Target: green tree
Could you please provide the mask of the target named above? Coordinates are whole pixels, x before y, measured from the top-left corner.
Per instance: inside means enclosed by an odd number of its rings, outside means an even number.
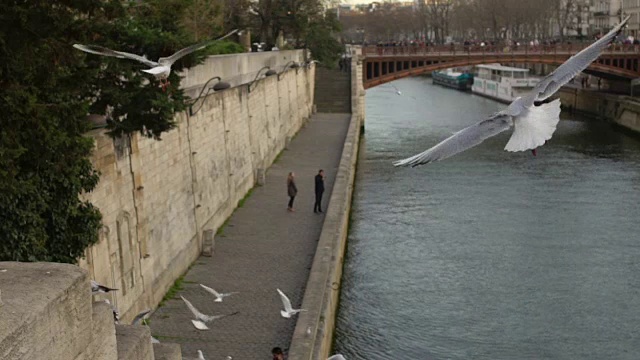
[[[71,1],[55,3],[46,1],[0,2],[0,114],[0,248],[0,260],[75,262],[89,244],[96,243],[101,214],[90,203],[81,201],[77,194],[93,189],[99,179],[87,157],[93,146],[91,139],[81,136],[88,130],[86,118],[88,103],[83,95],[88,88],[87,81],[93,77],[94,71],[86,69],[75,57],[68,41],[69,38],[82,38],[84,21],[77,19],[77,14],[101,11],[98,7],[88,2],[78,5]]]
[[[120,0],[12,0],[0,2],[0,138],[0,260],[76,262],[86,248],[96,242],[101,224],[101,214],[93,205],[78,196],[95,188],[99,177],[89,160],[93,145],[92,139],[85,135],[89,128],[88,114],[107,114],[110,135],[120,136],[136,132],[159,139],[162,133],[174,127],[174,114],[186,108],[177,71],[196,64],[206,55],[201,52],[192,54],[174,64],[168,91],[163,93],[157,86],[157,80],[140,71],[145,65],[130,60],[110,58],[85,53],[71,48],[74,43],[93,44],[147,56],[150,60],[169,55],[193,42],[192,36],[184,31],[179,21],[188,4],[180,0],[150,0],[143,2],[124,2]],[[223,51],[233,51],[233,46],[218,44]]]
[[[343,45],[336,39],[335,34],[341,31],[341,26],[335,13],[328,12],[323,16],[316,16],[310,20],[307,30],[304,35],[305,43],[306,47],[310,50],[312,57],[324,65],[331,68],[335,68],[337,62],[343,51]]]
[[[193,34],[194,41],[201,41],[204,39],[211,38],[222,31],[223,19],[224,12],[223,11],[224,3],[220,0],[190,0],[188,5],[182,18],[181,23],[186,32]]]

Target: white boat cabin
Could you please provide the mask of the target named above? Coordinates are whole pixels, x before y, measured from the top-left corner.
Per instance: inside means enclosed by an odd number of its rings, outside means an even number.
[[[476,65],[477,73],[474,78],[474,82],[472,88],[472,92],[482,95],[497,99],[502,101],[509,102],[531,90],[540,80],[529,75],[529,69],[526,69],[504,66],[497,64]]]

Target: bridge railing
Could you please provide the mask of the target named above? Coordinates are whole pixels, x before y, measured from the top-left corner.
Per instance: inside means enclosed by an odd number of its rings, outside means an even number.
[[[576,53],[590,45],[590,43],[538,45],[513,45],[509,46],[491,45],[443,45],[427,46],[423,45],[403,46],[368,46],[363,48],[363,53],[366,57],[389,56],[412,56],[421,55],[438,56],[467,55],[471,56],[486,55],[504,55],[508,54],[519,55],[536,55],[543,54],[547,55],[552,54],[567,55]],[[640,45],[628,44],[613,44],[603,53],[618,54],[636,54],[640,53]]]

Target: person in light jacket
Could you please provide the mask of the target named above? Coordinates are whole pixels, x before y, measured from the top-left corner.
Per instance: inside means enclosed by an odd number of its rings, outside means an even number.
[[[294,211],[293,206],[294,200],[297,194],[297,189],[294,178],[294,173],[290,172],[287,178],[287,187],[288,195],[290,199],[288,205],[288,211],[292,212]]]

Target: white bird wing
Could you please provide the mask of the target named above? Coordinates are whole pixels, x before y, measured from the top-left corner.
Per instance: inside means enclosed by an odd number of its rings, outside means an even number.
[[[150,60],[144,57],[138,55],[125,52],[117,51],[113,50],[100,46],[94,45],[90,45],[74,44],[73,47],[80,50],[90,53],[105,56],[120,58],[126,58],[138,61],[150,67],[155,67],[160,65],[159,63]]]
[[[204,356],[202,351],[201,350],[197,350],[198,354],[198,360],[206,360]]]
[[[142,69],[141,71],[154,75],[158,75],[163,73],[170,69],[170,68],[163,66],[159,66],[149,69]]]
[[[196,308],[187,300],[184,297],[180,296],[181,298],[185,303],[189,309],[194,315],[196,319],[206,322],[216,319],[219,316],[212,316],[206,315],[198,311],[198,309]]]
[[[283,302],[284,309],[286,312],[290,312],[294,310],[293,309],[290,301],[288,297],[279,289],[277,289],[278,292],[281,298],[282,304]]]
[[[497,113],[489,118],[468,127],[456,133],[438,144],[423,152],[408,158],[394,162],[394,166],[409,166],[414,167],[436,161],[442,160],[468,149],[478,145],[487,139],[509,129],[512,125],[511,117],[501,113]]]
[[[131,325],[136,325],[148,315],[151,311],[151,309],[148,309],[143,311],[137,315],[136,316],[131,323]]]
[[[327,360],[346,360],[344,356],[340,354],[335,354],[337,355],[334,355],[328,358]]]
[[[204,322],[197,320],[191,320],[192,324],[199,330],[209,330],[209,329]]]
[[[219,38],[212,40],[210,40],[189,46],[180,50],[179,50],[170,56],[161,58],[157,61],[162,64],[166,64],[170,65],[174,63],[181,58],[187,55],[196,51],[204,48],[210,45],[215,42],[222,40],[230,36],[238,31],[238,29],[236,29]]]
[[[217,292],[213,289],[202,284],[199,285],[208,292],[212,294],[218,298],[221,298],[221,294]]]
[[[524,96],[520,102],[523,106],[528,107],[533,106],[535,101],[542,101],[548,98],[556,92],[560,88],[585,69],[594,61],[599,57],[601,53],[620,32],[631,16],[628,16],[608,33],[588,47],[571,57],[550,74],[543,78],[532,90]]]

